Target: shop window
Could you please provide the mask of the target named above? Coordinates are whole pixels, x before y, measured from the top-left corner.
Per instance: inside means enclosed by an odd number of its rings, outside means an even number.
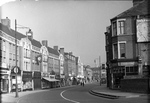
[[[130,72],[134,72],[134,68],[132,67],[130,67]]]
[[[126,72],[130,72],[129,67],[126,67]]]
[[[134,70],[137,74],[138,72],[138,66],[135,66]]]

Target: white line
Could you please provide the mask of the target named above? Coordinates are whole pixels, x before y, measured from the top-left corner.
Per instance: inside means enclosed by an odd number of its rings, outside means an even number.
[[[74,103],[81,103],[70,99],[65,98],[63,95],[64,91],[65,92],[67,91],[65,90],[60,93],[60,94],[62,98],[68,101],[70,101]]]

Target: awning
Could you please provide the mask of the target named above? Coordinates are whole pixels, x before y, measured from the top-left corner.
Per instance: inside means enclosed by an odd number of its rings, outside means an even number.
[[[50,82],[61,81],[54,78],[53,79],[46,77],[44,77],[42,78]]]

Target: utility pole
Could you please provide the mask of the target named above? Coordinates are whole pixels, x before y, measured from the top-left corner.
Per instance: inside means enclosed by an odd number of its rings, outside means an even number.
[[[100,81],[100,87],[101,85],[101,57],[99,55],[99,65],[100,75],[99,73]]]

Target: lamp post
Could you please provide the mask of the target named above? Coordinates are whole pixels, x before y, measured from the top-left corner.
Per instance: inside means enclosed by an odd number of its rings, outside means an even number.
[[[19,62],[17,59],[17,36],[16,31],[17,33],[17,28],[28,29],[29,29],[29,32],[26,32],[30,34],[32,33],[31,29],[27,27],[22,27],[24,26],[20,27],[17,27],[17,20],[15,18],[15,61],[16,59],[15,65],[16,73],[15,71],[16,81],[16,93],[15,97],[19,97],[18,92],[18,85],[17,81],[18,83],[17,79],[18,71],[17,60]]]

